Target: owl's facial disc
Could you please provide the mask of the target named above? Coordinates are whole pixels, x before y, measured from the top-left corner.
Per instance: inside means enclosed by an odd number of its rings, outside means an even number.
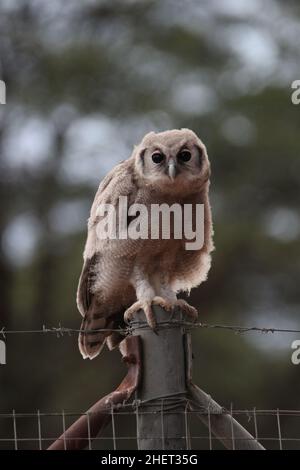
[[[178,192],[180,189],[185,190],[205,183],[209,178],[209,163],[204,145],[192,131],[183,129],[181,130],[173,130],[160,133],[149,133],[144,138],[134,154],[135,160],[135,166],[139,175],[143,177],[147,183],[159,187],[164,187],[168,191],[173,191]]]

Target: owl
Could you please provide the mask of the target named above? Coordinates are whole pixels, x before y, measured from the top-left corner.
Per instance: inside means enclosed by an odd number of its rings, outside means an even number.
[[[83,257],[84,261],[77,292],[77,306],[83,318],[79,336],[79,348],[83,357],[92,359],[99,354],[106,342],[110,350],[117,345],[122,338],[115,330],[122,327],[142,309],[149,325],[155,331],[156,321],[152,306],[159,305],[166,311],[166,315],[176,307],[193,320],[198,316],[197,310],[182,299],[177,299],[177,292],[188,292],[206,279],[211,263],[211,253],[213,249],[213,232],[209,199],[210,167],[206,147],[193,131],[186,129],[148,133],[134,149],[131,157],[116,166],[101,182],[92,205],[88,226],[87,239]],[[144,237],[102,236],[104,215],[99,208],[108,206],[118,210],[125,197],[129,207],[133,205],[151,210],[152,207],[163,204],[195,207],[200,204],[204,208],[203,241],[202,246],[195,250],[186,250],[186,237],[176,238],[171,230],[169,238],[162,236],[162,230],[156,238]],[[141,214],[127,211],[125,223],[128,228]],[[117,221],[115,228],[121,224]]]

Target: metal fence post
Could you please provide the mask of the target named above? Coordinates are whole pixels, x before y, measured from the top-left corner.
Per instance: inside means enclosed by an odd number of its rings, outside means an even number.
[[[143,366],[141,383],[136,393],[136,397],[138,401],[137,411],[137,431],[138,449],[160,449],[164,450],[179,449],[186,449],[188,444],[187,433],[187,425],[185,413],[187,393],[186,383],[185,360],[184,332],[178,321],[182,320],[182,313],[178,311],[171,315],[158,306],[153,306],[154,312],[157,320],[158,330],[156,335],[148,326],[143,311],[138,312],[131,324],[133,334],[141,336],[142,344],[142,362]]]

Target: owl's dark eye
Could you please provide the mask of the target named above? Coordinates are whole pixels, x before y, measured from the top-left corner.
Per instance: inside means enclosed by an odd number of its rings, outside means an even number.
[[[154,163],[158,164],[162,162],[164,158],[164,155],[158,152],[156,152],[152,155],[152,159]]]
[[[187,150],[184,150],[180,151],[177,157],[181,162],[188,162],[191,158],[191,153]]]

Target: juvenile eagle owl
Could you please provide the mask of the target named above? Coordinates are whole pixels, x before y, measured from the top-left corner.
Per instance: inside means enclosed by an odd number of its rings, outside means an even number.
[[[77,305],[83,319],[79,336],[79,348],[83,357],[91,359],[98,355],[107,340],[109,349],[119,342],[121,337],[109,330],[124,326],[124,320],[130,319],[138,310],[142,309],[151,328],[155,328],[155,318],[151,305],[158,304],[168,312],[178,305],[188,316],[197,317],[197,311],[182,299],[177,299],[176,294],[181,291],[188,291],[205,280],[210,267],[210,253],[213,248],[212,236],[213,232],[208,194],[209,190],[210,166],[205,146],[195,133],[186,129],[147,134],[139,145],[135,147],[131,157],[117,165],[102,181],[96,194],[91,210],[88,226],[87,240],[84,252],[84,262],[77,293]],[[198,204],[204,208],[204,238],[201,247],[195,250],[186,250],[186,237],[176,238],[171,230],[169,239],[162,236],[161,229],[158,237],[112,237],[102,236],[104,215],[98,208],[108,204],[118,212],[120,200],[127,196],[128,205],[138,204],[150,210],[153,205],[176,204],[182,207],[187,204],[194,209]],[[141,213],[137,211],[132,215],[127,214],[127,227],[138,218],[141,223]],[[96,331],[107,328],[108,331]]]

